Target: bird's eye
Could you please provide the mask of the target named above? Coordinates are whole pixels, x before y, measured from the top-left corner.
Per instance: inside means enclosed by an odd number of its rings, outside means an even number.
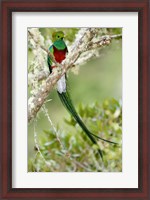
[[[59,35],[58,38],[60,37]]]

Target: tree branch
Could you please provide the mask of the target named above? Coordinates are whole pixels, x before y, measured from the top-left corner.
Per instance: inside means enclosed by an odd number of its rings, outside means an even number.
[[[38,112],[45,101],[49,93],[60,78],[67,72],[69,68],[73,67],[78,59],[81,55],[84,52],[101,47],[110,44],[112,38],[116,38],[121,36],[121,35],[102,37],[99,41],[95,42],[92,42],[93,38],[98,35],[98,29],[96,28],[86,28],[82,29],[82,35],[79,39],[77,38],[72,46],[70,51],[65,59],[62,64],[57,63],[55,60],[54,56],[43,46],[37,43],[39,42],[35,40],[35,39],[33,34],[28,30],[28,32],[31,37],[37,45],[39,45],[41,49],[47,53],[51,58],[53,62],[57,68],[49,77],[47,73],[41,73],[38,78],[42,81],[43,77],[48,77],[45,81],[44,85],[41,86],[37,93],[33,96],[29,98],[28,103],[28,122],[29,122],[36,117],[37,112]]]

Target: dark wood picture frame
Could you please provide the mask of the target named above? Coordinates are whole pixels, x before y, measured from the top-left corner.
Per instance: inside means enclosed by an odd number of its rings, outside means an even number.
[[[0,132],[1,136],[0,143],[1,166],[0,171],[1,195],[1,199],[12,199],[23,198],[34,199],[38,198],[43,199],[47,198],[52,199],[94,199],[141,199],[146,200],[150,199],[150,170],[149,166],[150,157],[148,153],[150,150],[150,142],[147,141],[149,137],[148,132],[149,129],[148,124],[150,117],[149,113],[148,100],[150,93],[149,89],[150,87],[149,74],[148,61],[149,55],[148,55],[150,43],[147,36],[150,34],[149,15],[149,0],[82,0],[78,0],[70,2],[69,0],[29,0],[1,0],[1,26],[2,28],[0,32],[1,43],[0,54],[1,59],[0,88],[0,92],[1,96],[0,101]],[[12,13],[14,12],[59,12],[65,11],[68,12],[110,12],[138,12],[138,21],[139,25],[138,36],[138,47],[139,45],[138,59],[139,63],[138,68],[138,137],[138,170],[138,188],[136,189],[129,188],[123,189],[124,188],[111,189],[107,188],[103,189],[94,189],[90,188],[86,189],[80,189],[76,188],[70,189],[64,188],[66,189],[38,189],[30,188],[26,189],[22,188],[12,188],[12,156],[11,154],[12,144],[12,69]]]

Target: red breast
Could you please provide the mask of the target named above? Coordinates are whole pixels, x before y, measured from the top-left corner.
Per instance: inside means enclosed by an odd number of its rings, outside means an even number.
[[[54,51],[54,55],[56,62],[61,63],[66,57],[67,48],[66,48],[63,50],[59,50],[55,47],[53,45]]]

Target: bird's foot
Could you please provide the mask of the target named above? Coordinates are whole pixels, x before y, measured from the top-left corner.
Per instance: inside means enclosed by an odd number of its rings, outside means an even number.
[[[52,69],[57,68],[57,66],[51,66]]]

